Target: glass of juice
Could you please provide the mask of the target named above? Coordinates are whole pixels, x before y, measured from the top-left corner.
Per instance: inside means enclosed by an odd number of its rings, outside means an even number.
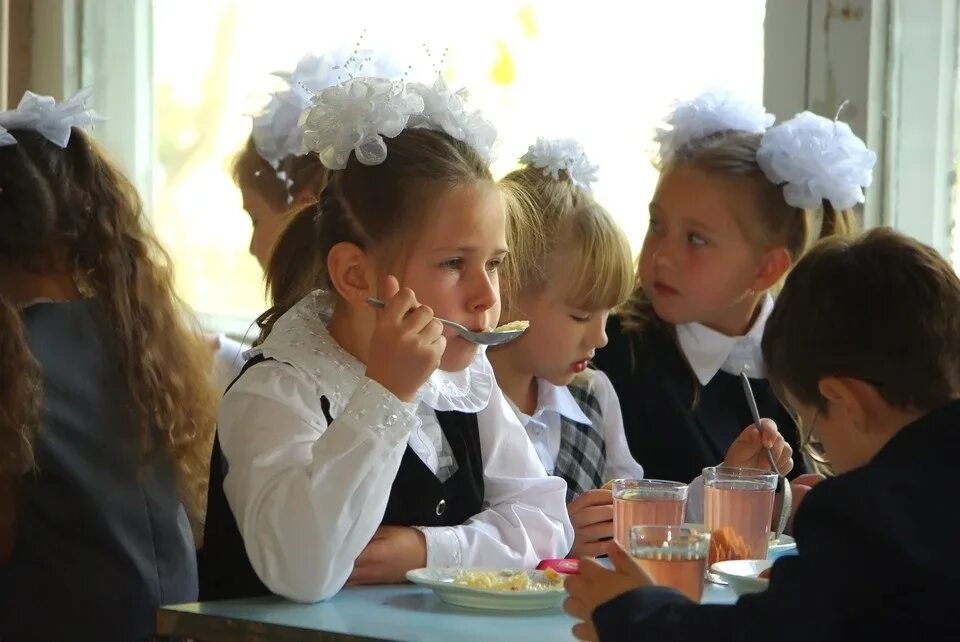
[[[705,529],[712,535],[710,563],[732,559],[766,559],[774,502],[774,495],[778,480],[777,474],[767,470],[721,466],[703,468]]]
[[[688,485],[671,481],[648,479],[618,479],[613,482],[612,487],[614,510],[614,539],[627,551],[629,544],[629,529],[634,526],[653,525],[667,525],[680,526],[683,522],[685,508],[688,492]]]
[[[630,545],[628,549],[631,555],[651,576],[656,584],[673,588],[695,602],[699,602],[702,596],[709,548],[709,535],[693,529],[676,526],[634,526],[629,531]]]

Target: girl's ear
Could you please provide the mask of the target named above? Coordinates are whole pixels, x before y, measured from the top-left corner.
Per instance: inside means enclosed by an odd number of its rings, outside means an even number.
[[[310,189],[304,189],[298,193],[295,199],[295,206],[299,207],[300,206],[311,204],[317,201],[316,196],[312,193]]]
[[[376,294],[376,273],[374,264],[370,256],[356,244],[347,242],[342,242],[333,246],[327,256],[327,269],[331,285],[343,300],[351,304],[364,304],[368,298]]]
[[[761,260],[760,268],[756,275],[752,289],[758,292],[762,292],[767,290],[776,285],[783,277],[789,269],[791,265],[791,258],[789,253],[786,248],[781,246],[770,249],[765,252]]]

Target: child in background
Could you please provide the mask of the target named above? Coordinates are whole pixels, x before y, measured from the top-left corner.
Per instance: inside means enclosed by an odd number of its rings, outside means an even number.
[[[185,323],[186,312],[174,293],[168,259],[150,230],[134,187],[79,128],[99,120],[85,105],[90,92],[83,92],[62,103],[27,92],[17,110],[0,114],[0,346],[5,366],[0,389],[0,639],[13,642],[61,640],[145,640],[154,634],[156,608],[162,604],[194,601],[197,596],[197,573],[192,526],[202,522],[216,400],[209,383],[210,355],[199,333]]]
[[[670,589],[653,587],[650,577],[620,548],[610,555],[616,569],[609,571],[590,561],[580,564],[580,576],[568,578],[566,611],[583,621],[574,627],[574,635],[581,640],[740,640],[755,636],[757,631],[775,631],[777,640],[959,640],[960,563],[955,553],[960,512],[942,508],[960,494],[960,323],[960,281],[951,266],[932,249],[888,229],[877,229],[854,241],[831,239],[814,248],[791,272],[768,320],[763,349],[769,379],[800,418],[807,439],[817,434],[838,474],[811,491],[797,512],[795,530],[798,554],[775,561],[766,592],[741,597],[736,606],[696,605]]]
[[[201,565],[201,593],[209,598],[276,593],[297,601],[327,600],[347,584],[403,582],[406,571],[425,566],[535,567],[541,559],[561,557],[573,543],[562,480],[547,475],[498,386],[482,349],[445,329],[434,316],[454,320],[474,330],[493,328],[500,317],[499,270],[507,251],[504,195],[490,176],[487,156],[496,131],[440,79],[432,86],[356,77],[321,92],[304,121],[303,142],[334,172],[318,203],[314,245],[305,249],[323,262],[272,259],[271,272],[284,266],[303,271],[321,265],[320,274],[306,274],[324,285],[288,309],[278,305],[266,317],[258,353],[223,398],[212,467],[210,506]],[[290,275],[270,274],[275,283],[296,283]],[[275,300],[288,301],[289,293],[273,290]],[[385,302],[383,310],[371,306],[372,297]],[[361,129],[344,132],[343,122]]]
[[[403,73],[391,56],[381,55],[374,58],[368,50],[347,51],[340,49],[319,55],[308,54],[301,58],[293,72],[276,74],[286,86],[273,93],[270,102],[252,119],[252,132],[244,147],[233,160],[232,177],[241,194],[244,209],[249,216],[252,228],[249,250],[266,272],[276,245],[287,226],[297,221],[298,232],[287,237],[287,244],[295,244],[306,236],[311,237],[311,215],[297,220],[296,214],[303,206],[314,202],[328,180],[329,171],[316,156],[303,149],[299,118],[310,106],[312,96],[347,79],[347,70],[356,67],[366,75],[399,79]],[[241,354],[248,346],[222,335],[212,337],[217,356],[216,379],[222,391],[238,375],[243,363]],[[316,287],[315,283],[306,283],[297,288],[301,297]]]
[[[611,491],[603,483],[616,478],[640,479],[645,471],[629,454],[618,397],[605,374],[588,366],[596,351],[607,343],[605,327],[609,313],[627,299],[634,285],[631,251],[626,238],[609,213],[593,199],[589,188],[597,168],[590,164],[581,146],[575,140],[539,140],[520,161],[525,165],[500,181],[519,194],[509,243],[512,250],[510,275],[505,286],[510,293],[504,319],[530,321],[529,330],[516,341],[487,351],[499,384],[528,434],[547,472],[566,480],[568,508],[576,534],[570,557],[605,554],[611,545],[613,512]],[[747,466],[767,464],[759,442],[746,435],[728,455],[727,464]],[[791,450],[771,425],[766,427],[766,443],[773,448],[784,470],[792,468]],[[690,518],[700,520],[701,486],[695,485],[688,503]]]
[[[753,423],[738,376],[744,370],[750,378],[761,416],[771,418],[794,450],[798,449],[797,427],[766,381],[760,343],[773,300],[771,293],[808,245],[815,213],[821,212],[820,237],[844,233],[855,221],[851,208],[863,199],[861,187],[869,184],[875,157],[845,124],[805,115],[780,126],[781,135],[763,136],[773,119],[763,108],[722,92],[709,92],[688,103],[679,104],[669,119],[672,129],[660,132],[660,178],[650,206],[650,221],[638,264],[635,294],[608,326],[609,344],[595,356],[596,365],[608,375],[620,399],[630,450],[650,477],[683,480],[698,476],[704,467],[718,464],[744,427]]]

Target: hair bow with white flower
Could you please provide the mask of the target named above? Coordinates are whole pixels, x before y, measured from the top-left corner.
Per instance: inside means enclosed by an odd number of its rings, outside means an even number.
[[[16,109],[0,113],[0,146],[14,145],[18,142],[9,131],[19,129],[36,131],[54,144],[62,148],[67,146],[73,127],[87,127],[106,120],[85,104],[92,95],[92,89],[87,88],[79,91],[65,101],[58,103],[53,97],[40,95],[26,91]]]
[[[383,53],[375,54],[371,49],[349,51],[345,50],[330,51],[320,55],[308,54],[300,60],[293,72],[275,72],[275,76],[283,80],[286,86],[281,90],[273,93],[270,101],[253,119],[252,135],[258,154],[276,169],[285,157],[303,155],[302,146],[302,132],[299,126],[301,116],[310,106],[313,97],[329,87],[337,85],[355,76],[381,77],[391,80],[399,80],[405,71],[396,64],[394,56]]]
[[[596,173],[599,167],[591,164],[581,144],[573,139],[548,139],[540,137],[520,159],[520,162],[542,170],[545,176],[549,175],[556,180],[560,180],[560,171],[564,172],[570,182],[579,187],[590,190],[591,184],[597,180]]]
[[[770,181],[783,187],[785,201],[796,208],[817,209],[826,200],[837,210],[846,209],[864,201],[863,189],[871,184],[873,168],[876,162],[876,156],[846,123],[830,119],[808,112],[802,112],[793,118],[769,129],[764,135],[757,156],[758,163]]]
[[[458,140],[465,142],[478,152],[486,161],[490,161],[498,133],[492,123],[484,118],[479,110],[468,108],[469,95],[465,87],[455,91],[450,89],[442,76],[438,75],[434,84],[412,83],[407,86],[410,92],[421,97],[424,104],[422,112],[413,116],[410,120],[410,128],[425,128],[443,132]]]
[[[330,169],[344,169],[351,153],[355,153],[358,161],[366,165],[375,165],[383,162],[388,154],[384,138],[393,138],[406,128],[411,116],[423,112],[424,100],[418,95],[407,91],[403,83],[381,78],[359,77],[325,89],[313,97],[311,107],[301,115],[300,126],[302,132],[301,153],[315,152],[324,166]]]
[[[775,116],[767,112],[763,105],[753,102],[724,89],[709,89],[693,99],[675,103],[663,126],[657,128],[654,139],[659,146],[657,157],[660,165],[669,163],[678,150],[693,141],[726,131],[732,131],[762,134],[775,122]]]

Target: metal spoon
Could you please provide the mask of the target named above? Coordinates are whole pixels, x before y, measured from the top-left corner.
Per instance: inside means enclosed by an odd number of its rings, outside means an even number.
[[[526,328],[518,330],[499,330],[475,332],[458,323],[437,317],[438,321],[459,333],[462,337],[471,342],[479,345],[494,346],[504,344],[517,338],[525,332]],[[369,298],[367,301],[370,305],[377,308],[381,308],[385,307],[385,303],[381,300],[376,298]]]
[[[771,470],[779,476],[783,488],[781,508],[775,536],[777,541],[781,537],[788,521],[792,505],[792,489],[789,482],[779,470],[770,448],[765,449]],[[756,402],[749,379],[745,373],[741,371],[740,376],[745,395],[756,427],[760,431],[761,420]]]

